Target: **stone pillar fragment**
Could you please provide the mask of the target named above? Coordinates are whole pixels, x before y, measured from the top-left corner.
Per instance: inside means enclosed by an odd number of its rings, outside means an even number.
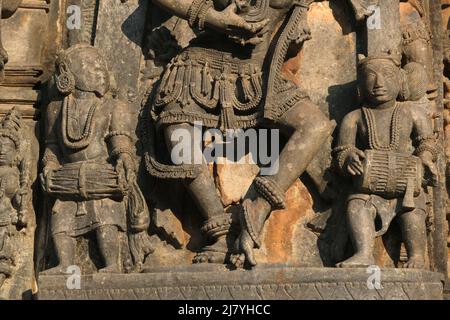
[[[367,18],[366,27],[367,53],[368,55],[372,55],[381,53],[385,53],[389,51],[400,53],[401,37],[400,19],[399,4],[399,0],[380,0],[378,4],[373,6],[374,12],[371,16]]]

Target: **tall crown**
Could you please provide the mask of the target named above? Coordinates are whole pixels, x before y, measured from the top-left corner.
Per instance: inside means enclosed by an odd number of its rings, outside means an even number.
[[[401,54],[390,50],[386,52],[381,52],[376,54],[370,55],[366,57],[362,54],[358,55],[358,68],[360,68],[366,65],[366,64],[375,60],[388,60],[394,63],[397,67],[401,67]]]
[[[17,148],[20,146],[21,136],[22,122],[22,118],[20,113],[17,109],[13,108],[7,113],[3,119],[0,124],[0,137],[7,137],[12,140]]]

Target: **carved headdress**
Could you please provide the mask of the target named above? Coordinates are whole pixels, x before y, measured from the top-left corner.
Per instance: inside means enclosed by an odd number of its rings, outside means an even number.
[[[401,54],[396,52],[390,51],[386,52],[380,52],[380,53],[367,56],[367,57],[363,55],[362,54],[358,55],[358,69],[365,66],[365,65],[376,60],[387,60],[392,62],[395,66],[400,67],[401,65]]]
[[[20,113],[16,109],[12,109],[7,113],[3,119],[0,124],[0,137],[7,137],[14,142],[17,150],[20,148],[21,142],[21,126],[22,119]]]
[[[55,62],[56,66],[56,70],[55,79],[57,88],[62,94],[67,95],[73,92],[75,88],[75,77],[72,71],[69,67],[73,61],[73,55],[80,52],[84,52],[89,51],[98,58],[102,59],[106,66],[106,62],[104,58],[99,49],[89,44],[83,43],[79,43],[59,52]],[[108,88],[109,90],[109,83]]]

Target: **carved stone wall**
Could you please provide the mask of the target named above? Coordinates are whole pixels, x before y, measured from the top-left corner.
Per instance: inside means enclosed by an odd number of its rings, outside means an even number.
[[[33,218],[21,233],[15,245],[21,256],[12,275],[0,289],[0,298],[24,299],[273,299],[441,299],[448,270],[448,204],[449,145],[449,29],[450,1],[442,0],[437,4],[433,1],[379,1],[383,29],[367,28],[366,17],[356,20],[354,5],[368,1],[307,1],[308,9],[304,17],[309,27],[310,38],[295,51],[291,46],[282,64],[281,77],[295,84],[337,129],[324,140],[303,172],[284,194],[285,207],[272,210],[260,234],[261,246],[253,251],[258,264],[248,281],[241,270],[230,270],[217,264],[191,265],[207,243],[204,233],[205,222],[198,204],[186,187],[191,180],[158,178],[148,172],[147,149],[151,143],[156,158],[167,164],[170,157],[164,138],[151,118],[156,96],[165,73],[180,62],[177,56],[203,36],[200,30],[190,26],[188,22],[165,11],[151,1],[131,0],[23,0],[15,13],[1,21],[1,39],[10,59],[5,66],[5,77],[0,83],[0,112],[2,116],[15,107],[25,120],[24,140],[30,143],[31,185]],[[335,268],[336,264],[349,258],[354,254],[346,213],[348,195],[354,191],[352,181],[340,175],[333,149],[339,146],[339,130],[346,116],[364,104],[363,95],[358,89],[359,55],[374,56],[381,53],[400,53],[400,68],[412,62],[418,62],[426,72],[427,117],[432,118],[433,133],[438,157],[435,162],[439,181],[435,186],[427,186],[425,250],[425,270],[398,270],[407,264],[408,254],[399,224],[393,223],[385,234],[374,240],[374,264],[383,269],[385,290],[367,291],[365,269],[348,270]],[[147,212],[148,226],[136,241],[127,213],[125,232],[119,233],[120,257],[124,262],[119,274],[96,273],[107,264],[95,231],[76,237],[73,263],[82,270],[82,290],[71,290],[66,287],[67,276],[44,273],[62,261],[54,239],[52,222],[57,202],[74,202],[77,214],[82,202],[102,200],[64,198],[42,189],[40,185],[45,178],[49,143],[48,122],[56,103],[62,111],[73,92],[64,95],[57,78],[64,73],[60,50],[82,45],[93,47],[106,62],[111,85],[106,95],[94,94],[106,105],[117,108],[110,113],[129,126],[109,130],[99,145],[110,157],[104,162],[116,166],[122,154],[131,155],[137,176],[137,187],[146,198],[141,212]],[[208,164],[215,188],[210,193],[218,196],[225,212],[233,219],[242,218],[244,201],[252,191],[260,170],[256,164]],[[70,158],[74,149],[60,154],[59,165],[99,162],[99,158],[84,156]],[[67,21],[73,12],[70,7],[80,9],[81,28],[68,29]],[[125,150],[121,143],[107,142],[115,136],[130,138],[130,147]],[[280,30],[269,41],[272,45],[288,22],[281,19],[273,29]],[[425,58],[408,46],[413,41],[428,54]],[[127,192],[119,202],[128,211],[131,199]],[[233,53],[238,58],[245,50],[236,45]],[[61,147],[65,143],[57,133],[55,145]],[[315,136],[300,141],[313,144]],[[263,75],[268,75],[269,67],[265,61]],[[290,162],[301,161],[301,152]],[[288,139],[283,138],[281,146],[288,145]],[[56,129],[62,118],[55,117]],[[142,257],[135,252],[140,250],[146,252]],[[76,84],[72,90],[84,91]],[[136,256],[143,258],[138,264]],[[189,91],[189,84],[182,85]]]

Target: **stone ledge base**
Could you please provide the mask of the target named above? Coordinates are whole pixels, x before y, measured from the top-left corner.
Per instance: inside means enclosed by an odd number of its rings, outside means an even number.
[[[441,274],[428,271],[397,269],[381,269],[381,288],[370,290],[367,285],[368,274],[366,269],[306,268],[283,266],[261,266],[249,271],[242,270],[230,271],[221,266],[203,265],[179,268],[153,269],[141,274],[97,274],[81,276],[81,288],[69,290],[66,285],[68,276],[40,276],[38,282],[39,290],[36,298],[43,300],[119,299],[170,300],[174,299],[205,300],[270,300],[274,299],[291,300],[374,300],[416,300],[443,299],[443,278]]]

